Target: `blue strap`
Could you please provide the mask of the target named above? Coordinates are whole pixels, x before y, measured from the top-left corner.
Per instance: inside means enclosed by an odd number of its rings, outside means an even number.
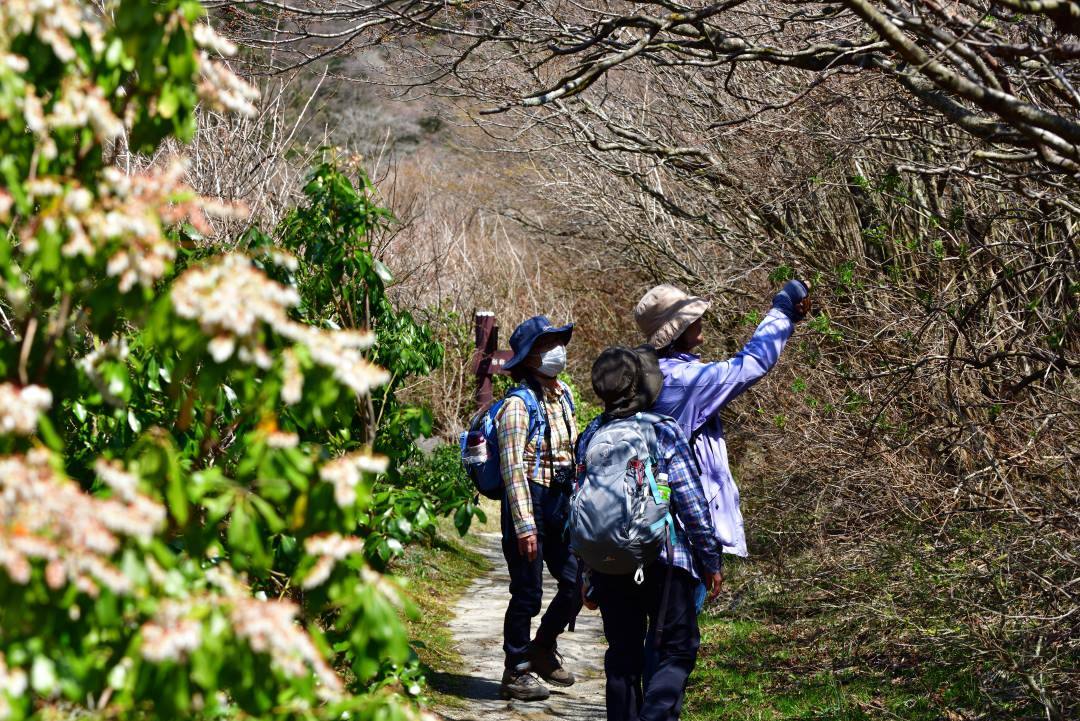
[[[654,500],[658,505],[664,502],[660,494],[659,489],[652,471],[652,466],[651,459],[647,459],[645,463],[645,468],[644,472],[649,484]]]
[[[650,530],[656,531],[665,525],[667,525],[669,529],[669,536],[673,544],[675,541],[675,530],[674,521],[670,513],[667,513],[663,518],[650,525]]]
[[[650,525],[650,530],[655,532],[667,524],[668,527],[670,544],[669,549],[673,549],[676,542],[675,527],[674,521],[670,513],[666,513],[664,518],[657,521]]]
[[[541,466],[543,443],[543,432],[546,425],[544,415],[540,408],[533,392],[527,386],[521,385],[512,390],[509,395],[515,396],[521,399],[525,405],[529,416],[529,427],[527,442],[531,441],[534,443],[536,460],[533,477],[539,477]]]

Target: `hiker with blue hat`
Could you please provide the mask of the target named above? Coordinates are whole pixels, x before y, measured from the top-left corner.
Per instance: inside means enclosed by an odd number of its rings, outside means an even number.
[[[502,549],[509,568],[511,597],[504,619],[505,668],[500,689],[502,697],[529,701],[546,699],[550,692],[538,679],[561,687],[574,684],[574,676],[563,668],[556,641],[580,609],[577,560],[570,552],[564,535],[575,463],[574,452],[577,430],[571,391],[557,377],[566,365],[566,346],[572,337],[573,324],[554,326],[546,316],[538,315],[520,323],[509,338],[513,356],[504,366],[518,384],[503,401],[495,415],[500,469],[504,490],[501,496]],[[557,582],[557,590],[531,639],[531,620],[541,612],[544,564]]]

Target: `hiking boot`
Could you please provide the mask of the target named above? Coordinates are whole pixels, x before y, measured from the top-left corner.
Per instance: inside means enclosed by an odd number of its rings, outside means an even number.
[[[515,699],[523,701],[539,701],[547,699],[550,695],[550,691],[531,673],[527,671],[518,671],[506,669],[503,675],[500,690],[501,697],[505,699]]]
[[[529,662],[531,670],[540,676],[545,681],[552,684],[565,687],[573,685],[575,681],[574,676],[562,667],[562,655],[557,651],[557,647],[545,648],[534,644],[530,645],[527,658]]]

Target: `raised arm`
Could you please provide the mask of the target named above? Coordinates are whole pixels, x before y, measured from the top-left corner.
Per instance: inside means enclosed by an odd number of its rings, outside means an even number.
[[[682,369],[683,383],[692,389],[692,398],[697,410],[691,431],[697,428],[761,378],[776,364],[783,349],[794,330],[794,324],[803,318],[808,304],[806,286],[799,281],[789,281],[774,298],[772,307],[757,327],[752,337],[734,357],[724,361],[709,363],[691,363]]]

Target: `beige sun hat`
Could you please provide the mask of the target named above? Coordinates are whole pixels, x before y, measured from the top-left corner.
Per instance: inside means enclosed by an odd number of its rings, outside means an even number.
[[[663,284],[650,289],[639,301],[634,310],[634,318],[639,328],[646,337],[648,343],[659,349],[666,347],[678,338],[693,322],[702,317],[711,304],[708,300],[688,294],[684,291],[670,284]]]

